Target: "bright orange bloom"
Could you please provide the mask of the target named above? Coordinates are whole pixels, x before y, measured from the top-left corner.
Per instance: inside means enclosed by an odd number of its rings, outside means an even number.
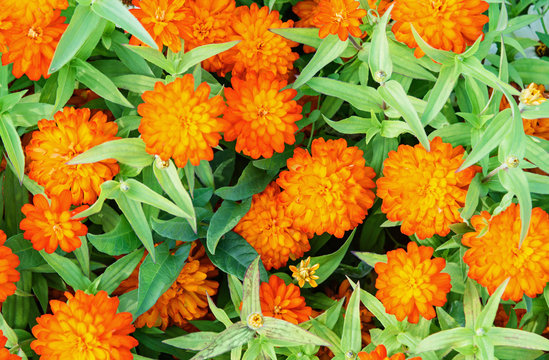
[[[2,330],[0,330],[0,359],[3,360],[21,360],[22,358],[14,354],[11,354],[9,350],[5,347],[7,342],[7,338],[4,335]]]
[[[130,349],[138,345],[138,341],[129,335],[136,329],[132,324],[132,315],[128,312],[116,313],[120,302],[117,297],[110,298],[105,291],[100,291],[95,295],[89,295],[77,289],[75,296],[66,291],[64,295],[68,298],[67,303],[51,299],[50,304],[53,315],[46,314],[36,319],[38,323],[31,331],[36,338],[31,344],[31,348],[39,355],[41,360],[65,360],[68,356],[76,360],[101,360],[105,359],[118,360],[129,360],[134,359]]]
[[[87,235],[87,227],[79,221],[83,219],[71,219],[71,217],[87,209],[87,205],[81,206],[71,211],[71,196],[69,190],[64,190],[60,195],[51,197],[51,207],[46,198],[40,194],[34,195],[33,200],[33,204],[25,204],[21,210],[26,217],[20,222],[20,227],[24,231],[24,238],[31,241],[35,250],[40,250],[44,249],[47,253],[52,253],[56,250],[58,246],[65,252],[70,252],[81,246],[81,241],[78,237]]]
[[[311,307],[306,306],[304,297],[300,296],[300,288],[293,284],[286,285],[283,280],[275,275],[271,275],[268,282],[260,284],[260,296],[261,310],[264,316],[278,318],[296,324],[308,321],[312,313]]]
[[[302,109],[293,98],[298,94],[295,89],[282,89],[287,85],[286,81],[277,79],[273,73],[267,72],[256,73],[252,71],[246,74],[245,80],[233,77],[231,81],[233,88],[225,88],[225,96],[227,100],[228,108],[224,115],[224,119],[230,124],[224,134],[226,142],[236,140],[236,151],[241,152],[256,159],[262,156],[266,158],[272,157],[274,151],[280,153],[284,151],[284,144],[294,144],[295,140],[294,134],[299,130],[295,123],[302,118],[301,111]]]
[[[229,25],[235,9],[235,0],[192,0],[187,3],[192,19],[192,25],[184,29],[183,37],[186,51],[190,50],[203,45],[227,42],[232,31]],[[209,58],[201,63],[205,70],[222,74],[226,65],[224,60],[225,54],[222,53]]]
[[[72,197],[72,204],[77,205],[94,203],[101,190],[100,187],[102,183],[113,178],[119,172],[119,167],[115,159],[109,159],[87,164],[67,165],[66,162],[93,147],[108,141],[119,139],[116,135],[118,128],[116,123],[107,121],[107,116],[101,112],[97,112],[90,120],[90,110],[86,108],[80,109],[66,107],[54,115],[54,120],[48,120],[44,119],[38,122],[39,131],[33,132],[31,141],[25,150],[29,160],[29,177],[44,187],[48,195],[54,196],[59,194],[64,190],[70,190]]]
[[[278,269],[286,264],[289,258],[295,259],[303,256],[304,252],[310,250],[310,245],[306,234],[296,229],[292,226],[293,218],[288,215],[284,206],[278,203],[277,200],[280,190],[277,184],[273,182],[261,193],[253,196],[252,201],[252,205],[249,211],[240,221],[233,230],[239,234],[249,243],[254,247],[260,256],[265,267],[268,271],[272,268]]]
[[[135,326],[139,328],[144,327],[160,327],[163,331],[169,326],[175,325],[181,327],[191,320],[202,318],[208,313],[208,306],[206,293],[210,296],[216,295],[219,284],[210,278],[217,276],[218,271],[205,254],[205,248],[198,242],[194,242],[187,260],[177,279],[171,286],[157,301],[153,307],[136,319]],[[122,282],[116,293],[121,294],[138,288],[139,270],[139,265],[129,278]]]
[[[138,113],[143,117],[139,129],[146,146],[146,151],[152,154],[159,155],[164,162],[172,156],[177,166],[183,168],[190,159],[191,165],[199,165],[201,160],[213,160],[213,147],[217,146],[221,137],[220,133],[226,130],[226,122],[219,117],[224,111],[226,107],[221,96],[217,95],[209,99],[210,87],[206,82],[201,83],[195,90],[193,75],[187,74],[166,85],[160,81],[156,83],[153,91],[145,91],[142,96],[144,102],[138,106]]]
[[[522,90],[520,96],[520,102],[524,104],[533,106],[538,105],[546,101],[549,96],[549,94],[545,92],[545,86],[531,83],[528,87]],[[535,136],[549,141],[549,118],[529,119],[522,118],[525,134]],[[503,97],[501,102],[504,108],[508,108],[509,106],[507,99]]]
[[[447,302],[446,295],[451,290],[450,275],[446,273],[441,273],[446,264],[445,258],[431,258],[434,251],[432,247],[419,246],[414,242],[409,242],[407,246],[407,253],[403,248],[387,252],[387,263],[378,262],[375,266],[375,271],[378,275],[375,286],[378,290],[376,296],[383,304],[387,313],[395,315],[398,321],[403,321],[407,315],[409,323],[417,323],[420,315],[429,320],[436,316],[434,306],[442,306]]]
[[[395,5],[390,15],[396,22],[392,29],[397,40],[405,43],[411,48],[415,48],[414,55],[419,58],[425,53],[419,48],[412,33],[411,26],[413,25],[418,34],[432,47],[457,53],[461,53],[465,51],[466,46],[471,45],[483,34],[482,28],[489,20],[487,16],[481,14],[489,8],[488,3],[482,0],[395,0]]]
[[[11,23],[10,29],[4,32],[5,42],[9,51],[2,54],[2,63],[5,67],[8,63],[13,63],[12,73],[18,79],[25,74],[31,80],[38,81],[42,75],[45,79],[49,77],[48,71],[53,55],[61,36],[68,25],[64,23],[65,17],[60,16],[60,10],[45,13],[41,12],[26,12]]]
[[[375,187],[373,180],[375,174],[372,168],[366,166],[362,151],[355,146],[347,147],[347,142],[343,139],[325,141],[322,137],[312,141],[312,156],[307,150],[300,148],[295,149],[294,156],[287,161],[288,170],[281,173],[276,181],[284,190],[279,196],[279,201],[286,206],[288,215],[294,219],[294,226],[307,233],[315,233],[319,235],[326,232],[340,238],[344,235],[345,231],[352,229],[362,222],[366,215],[368,210],[373,204],[375,196],[371,189]]]
[[[272,71],[275,75],[285,78],[293,67],[293,62],[300,57],[290,49],[298,44],[273,33],[268,29],[285,28],[293,27],[293,21],[281,22],[278,11],[269,11],[267,5],[259,9],[257,3],[252,3],[250,7],[242,6],[236,8],[231,26],[234,35],[230,35],[229,40],[241,40],[238,44],[227,52],[227,65],[225,72],[232,70],[234,76],[242,77],[248,71],[260,72],[262,70]]]
[[[387,9],[392,5],[393,1],[393,0],[368,0],[368,4],[371,10],[372,9],[377,9],[378,12],[380,16],[383,16]],[[379,1],[379,5],[377,5],[378,1]]]
[[[7,238],[5,233],[0,229],[0,303],[5,301],[7,297],[15,293],[16,289],[15,283],[19,281],[20,277],[20,273],[16,269],[20,263],[18,256],[13,253],[11,249],[4,245]],[[1,345],[2,348],[5,345]]]
[[[337,34],[341,41],[347,41],[349,33],[355,37],[362,37],[362,32],[359,27],[362,18],[367,15],[367,11],[363,9],[359,9],[360,1],[352,0],[321,0],[318,6],[317,14],[313,20],[316,26],[320,28],[319,33],[319,38],[324,38],[331,34]]]
[[[405,355],[402,353],[397,353],[388,358],[386,347],[383,345],[378,345],[375,350],[369,353],[363,352],[358,352],[358,359],[363,360],[405,360]],[[420,357],[409,358],[408,360],[421,360]]]
[[[479,215],[473,216],[470,223],[475,227],[475,232],[465,234],[462,239],[462,243],[469,247],[464,256],[464,260],[469,266],[469,276],[487,289],[491,295],[501,283],[509,277],[511,278],[502,297],[503,300],[521,301],[523,294],[533,298],[542,293],[546,284],[549,280],[549,221],[549,215],[540,208],[533,208],[529,231],[519,249],[519,244],[521,224],[520,215],[520,206],[512,203],[506,210],[495,216],[491,217],[489,213],[484,211]]]
[[[480,168],[475,165],[457,173],[455,172],[463,162],[464,149],[461,145],[453,149],[451,144],[442,143],[441,138],[437,137],[430,142],[431,151],[427,152],[421,144],[412,147],[407,145],[400,145],[396,151],[390,151],[388,157],[384,163],[383,176],[377,180],[377,195],[384,200],[381,209],[390,221],[402,221],[401,232],[407,235],[416,234],[421,240],[435,235],[446,236],[450,231],[449,225],[462,221],[458,210],[464,206],[467,190],[471,181]]]
[[[304,28],[315,27],[314,19],[318,12],[318,5],[321,0],[305,0],[297,2],[292,8],[292,11],[301,19],[295,23],[295,27],[300,27]]]
[[[175,53],[181,51],[181,39],[184,33],[191,24],[190,10],[185,6],[185,0],[133,0],[133,5],[137,8],[129,10],[141,23],[155,41],[161,52],[164,44]],[[142,45],[143,43],[133,35],[130,40],[130,44],[135,45]]]

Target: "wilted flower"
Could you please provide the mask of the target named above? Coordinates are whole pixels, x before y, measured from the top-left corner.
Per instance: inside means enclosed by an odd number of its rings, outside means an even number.
[[[5,301],[7,297],[14,294],[16,290],[16,284],[20,278],[20,273],[16,269],[20,263],[18,256],[14,254],[11,249],[4,245],[7,238],[5,233],[0,229],[0,274],[3,274],[0,277],[0,303]],[[4,345],[0,345],[0,348],[4,346],[5,342]]]
[[[519,99],[521,103],[528,105],[533,105],[531,106],[539,105],[548,99],[545,96],[545,88],[543,85],[539,85],[532,82],[529,86],[521,91]]]
[[[292,277],[298,280],[298,285],[302,288],[306,282],[312,287],[318,286],[315,280],[319,278],[315,273],[319,268],[321,266],[318,263],[311,266],[310,263],[311,258],[309,257],[305,260],[301,260],[299,267],[293,266],[289,266],[290,271],[292,271]]]
[[[261,310],[264,316],[278,318],[296,324],[309,320],[312,310],[310,307],[306,306],[305,299],[300,294],[300,288],[292,284],[286,285],[283,280],[275,275],[271,275],[268,282],[260,284],[260,296]]]
[[[366,9],[359,9],[360,1],[352,0],[320,0],[314,20],[315,25],[320,28],[319,33],[319,38],[324,38],[331,34],[337,34],[340,40],[344,41],[348,39],[349,33],[355,37],[362,37],[362,32],[359,27],[362,18],[367,15]]]

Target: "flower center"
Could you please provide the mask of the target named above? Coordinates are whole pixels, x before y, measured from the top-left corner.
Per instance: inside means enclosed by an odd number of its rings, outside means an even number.
[[[199,40],[203,40],[208,37],[212,28],[212,23],[208,21],[207,23],[194,24],[193,27],[193,35]]]
[[[282,309],[279,305],[275,305],[274,308],[274,314],[277,314],[278,315],[282,313]]]
[[[257,113],[259,118],[264,118],[267,114],[268,116],[269,112],[267,108],[263,106],[262,106],[257,109]]]
[[[443,0],[431,0],[431,5],[434,10],[441,11],[445,4],[445,1]]]
[[[162,9],[159,7],[158,7],[155,12],[155,19],[160,22],[163,22],[165,19],[166,10]]]
[[[333,17],[333,21],[337,23],[341,23],[345,18],[345,14],[343,10],[342,11],[335,13]]]
[[[55,235],[58,239],[62,239],[64,236],[63,230],[61,226],[58,224],[54,224],[52,228],[53,231]]]
[[[43,33],[43,32],[42,28],[32,26],[34,27],[29,28],[27,35],[27,36],[33,40],[37,40],[42,37]]]
[[[520,249],[516,248],[512,249],[514,264],[514,268],[519,269],[524,266],[524,264],[528,261],[529,257],[533,254],[533,249],[529,247],[525,246],[525,244],[524,243]]]

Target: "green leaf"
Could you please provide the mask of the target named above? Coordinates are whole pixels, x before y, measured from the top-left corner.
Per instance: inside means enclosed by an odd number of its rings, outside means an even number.
[[[231,187],[223,187],[215,191],[215,194],[224,199],[227,200],[237,201],[246,199],[255,194],[262,192],[272,180],[277,173],[277,171],[264,171],[254,166],[250,162],[243,171],[236,185]]]
[[[331,344],[325,340],[305,330],[298,326],[283,320],[271,317],[264,317],[264,325],[256,331],[269,339],[287,341],[297,345],[304,345],[331,346]]]
[[[147,32],[143,26],[120,1],[116,0],[92,0],[91,10],[101,17],[114,23],[114,24],[130,33],[149,46],[154,49],[158,49],[158,47],[151,35]]]
[[[89,279],[83,274],[78,266],[70,260],[62,256],[55,253],[49,254],[42,250],[41,249],[40,253],[43,258],[56,272],[65,282],[75,290],[86,290],[91,283]]]
[[[117,87],[131,91],[135,93],[141,94],[146,91],[153,91],[155,84],[161,80],[157,78],[143,75],[129,74],[125,75],[121,75],[110,78]]]
[[[198,166],[195,166],[195,173],[203,184],[207,187],[214,189],[215,188],[214,179],[213,173],[209,162],[204,160],[201,160]]]
[[[528,181],[524,171],[519,168],[509,168],[498,172],[498,176],[502,185],[509,191],[517,195],[520,206],[520,213],[521,227],[519,247],[521,246],[529,230],[532,210],[532,201]]]
[[[368,118],[364,118],[356,116],[352,116],[348,118],[336,121],[333,121],[327,118],[323,114],[324,121],[331,127],[335,130],[343,134],[365,134],[371,129],[377,129],[379,132],[380,125],[377,119]]]
[[[331,328],[320,321],[316,318],[312,318],[309,320],[312,326],[310,331],[316,334],[322,338],[325,339],[331,343],[331,350],[335,353],[344,354],[345,352],[341,345],[341,341],[339,336],[331,330]]]
[[[73,94],[75,86],[75,71],[70,65],[63,66],[60,70],[57,79],[57,85],[56,96],[54,106],[54,111],[60,110],[67,102]]]
[[[51,119],[54,112],[53,104],[52,106],[51,104],[22,102],[17,104],[11,109],[10,114],[14,126],[19,127],[28,127],[35,126],[39,120],[44,119]]]
[[[477,350],[478,348],[478,358],[484,360],[496,360],[494,356],[494,346],[489,340],[489,339],[483,336],[475,336],[473,340],[474,340],[474,344],[476,348]]]
[[[16,175],[20,183],[23,181],[25,162],[25,157],[20,138],[13,124],[10,116],[6,113],[0,115],[0,137],[5,150],[6,150],[8,160],[13,166]]]
[[[315,77],[309,80],[307,83],[312,89],[322,94],[339,98],[347,102],[359,110],[370,112],[368,111],[381,112],[383,100],[375,90],[371,87],[352,84],[342,81],[326,78]]]
[[[496,290],[489,299],[486,305],[477,318],[475,324],[475,330],[482,329],[480,328],[487,329],[491,327],[494,321],[501,298],[501,297],[504,292],[506,287],[510,280],[508,277]]]
[[[87,209],[73,216],[73,218],[81,218],[88,217],[101,211],[103,203],[107,199],[115,199],[120,192],[119,185],[118,181],[109,180],[104,182],[100,185],[101,191],[98,198],[94,204]]]
[[[78,5],[74,12],[68,27],[63,33],[55,50],[48,72],[51,74],[59,70],[73,58],[93,32],[98,30],[98,26],[100,22],[100,17],[93,13],[89,6],[82,5]]]
[[[545,141],[542,142],[542,139],[538,138],[530,137],[526,137],[526,150],[525,157],[545,172],[549,172],[549,157],[546,155],[548,154],[547,147],[549,147],[549,142]],[[541,145],[543,143],[547,144],[545,150]]]
[[[93,163],[108,159],[114,159],[130,166],[141,168],[148,166],[153,162],[154,157],[146,152],[145,148],[145,144],[141,138],[127,138],[108,141],[93,147],[90,149],[78,155],[67,162],[67,165],[74,165],[88,163]]]
[[[0,97],[0,114],[6,112],[7,112],[12,109],[15,105],[21,101],[22,97],[26,94],[28,90],[25,90],[5,95]]]
[[[465,317],[466,327],[471,329],[475,329],[475,324],[476,320],[481,312],[481,306],[479,293],[478,293],[475,282],[471,279],[467,279],[465,286],[464,296],[463,301],[464,313]]]
[[[394,80],[391,80],[378,88],[378,92],[388,105],[397,110],[408,124],[415,135],[427,151],[430,151],[430,145],[424,128],[416,111],[407,96],[401,84]]]
[[[189,242],[181,246],[173,256],[166,241],[156,248],[156,262],[149,254],[140,266],[139,275],[138,300],[137,309],[134,315],[134,319],[145,312],[156,303],[157,299],[176,281],[184,265],[190,251],[191,245]]]
[[[151,225],[153,230],[160,235],[167,238],[185,242],[192,241],[205,236],[205,232],[206,230],[202,227],[198,229],[198,233],[193,230],[189,223],[187,219],[181,218],[176,217],[169,220],[162,220],[154,218],[151,218]]]
[[[173,63],[167,60],[163,53],[157,50],[148,47],[128,45],[124,45],[124,47],[134,52],[146,60],[166,71],[171,74],[175,74],[176,70]]]
[[[96,235],[90,233],[86,234],[88,239],[97,250],[104,253],[112,256],[116,256],[126,254],[136,249],[141,243],[131,226],[124,215],[121,215],[115,228],[109,232]]]
[[[389,39],[389,51],[391,55],[391,59],[393,62],[393,72],[407,77],[431,81],[435,82],[437,78],[429,71],[427,69],[435,71],[440,67],[440,65],[427,58],[417,59],[413,54],[413,50],[401,43],[391,39]],[[359,59],[360,57],[360,51],[359,53]]]
[[[33,249],[32,243],[28,240],[24,239],[22,232],[7,239],[4,245],[11,249],[14,254],[18,256],[20,263],[16,270],[20,271],[25,270],[41,265],[45,262],[39,252]]]
[[[299,76],[295,81],[292,87],[296,89],[308,82],[313,76],[325,66],[340,56],[347,47],[348,40],[346,41],[341,41],[337,35],[329,35],[323,39],[321,43],[313,57],[301,72]]]
[[[173,346],[177,348],[186,349],[194,351],[198,351],[204,348],[209,344],[214,341],[218,333],[205,331],[199,331],[201,332],[189,333],[189,334],[170,339],[164,340],[162,342],[168,345]]]
[[[257,313],[262,314],[261,309],[259,293],[260,283],[260,277],[259,266],[260,258],[258,255],[252,262],[246,271],[243,282],[242,307],[240,311],[240,317],[243,322],[247,322],[248,316],[253,313]]]
[[[141,203],[126,197],[122,192],[115,200],[121,210],[126,217],[129,223],[134,231],[149,253],[154,263],[155,260],[155,249],[151,231],[146,217],[142,207]]]
[[[194,356],[190,360],[206,360],[222,354],[231,350],[232,349],[247,343],[255,336],[255,332],[249,328],[247,326],[245,322],[238,322],[223,331],[208,345]]]
[[[512,67],[518,72],[518,74],[525,84],[533,83],[542,84],[549,84],[549,62],[540,59],[528,58],[523,58],[513,61],[509,66]]]
[[[413,25],[410,25],[412,30],[413,35],[420,49],[428,56],[436,62],[443,64],[448,64],[454,62],[455,55],[454,53],[437,49],[434,48],[424,41],[415,29]]]
[[[352,251],[353,255],[354,255],[367,264],[371,267],[374,268],[375,266],[378,262],[382,262],[387,263],[387,255],[385,254],[379,254],[367,252],[362,252]]]
[[[491,327],[487,332],[485,336],[489,338],[493,345],[498,346],[509,346],[527,349],[540,350],[547,352],[549,351],[549,340],[542,336],[534,333],[517,329],[495,327]]]
[[[510,85],[506,83],[501,80],[494,74],[485,68],[483,64],[475,57],[470,57],[465,59],[461,63],[461,67],[464,74],[471,76],[485,84],[504,93],[507,96],[512,95],[516,96],[520,95],[520,92]]]
[[[206,293],[208,303],[210,310],[217,320],[221,322],[225,325],[226,328],[230,327],[233,323],[232,322],[224,310],[221,309],[216,306],[209,295]]]
[[[481,173],[477,173],[469,185],[466,196],[465,205],[460,214],[461,218],[466,220],[470,219],[476,209],[479,202],[481,186],[481,177],[482,177]]]
[[[103,98],[114,103],[122,105],[133,109],[133,106],[120,92],[114,83],[105,75],[88,63],[78,58],[74,58],[71,63],[76,72],[76,79],[81,82],[98,95]]]
[[[128,278],[132,273],[143,257],[144,251],[143,249],[139,249],[121,258],[112,264],[108,266],[104,273],[94,280],[92,286],[96,286],[97,290],[103,290],[110,294],[117,289],[121,282]]]
[[[447,65],[442,66],[437,80],[429,96],[426,108],[421,119],[422,124],[429,124],[441,110],[446,103],[454,87],[459,76],[459,67],[455,64]]]
[[[434,351],[444,349],[454,349],[473,345],[474,330],[461,327],[442,331],[431,335],[421,341],[415,349],[416,354],[429,351]]]
[[[373,295],[362,289],[361,290],[361,301],[363,304],[376,318],[382,324],[384,328],[397,327],[398,323],[395,316],[390,314],[386,313],[385,308],[381,302]],[[356,286],[355,284],[351,282],[351,285]]]
[[[248,212],[251,206],[252,198],[249,198],[240,203],[227,200],[223,201],[220,207],[214,214],[210,222],[207,233],[207,249],[213,254],[215,254],[216,247],[221,237],[235,227],[243,216]]]
[[[184,73],[192,67],[211,57],[230,49],[240,42],[239,40],[235,41],[231,41],[217,44],[210,44],[197,47],[182,55],[177,67],[176,73],[180,74]]]
[[[277,28],[268,30],[272,32],[292,41],[298,42],[318,49],[322,43],[322,39],[319,38],[319,32],[317,28]],[[346,48],[341,55],[341,57],[345,58],[354,56],[357,52],[357,51],[352,44],[348,44]]]
[[[385,12],[383,16],[378,21],[374,28],[369,54],[369,65],[372,73],[373,79],[379,83],[383,83],[391,78],[393,68],[393,64],[391,58],[387,36],[387,24],[394,5],[393,3]]]
[[[361,328],[360,307],[360,283],[357,284],[350,298],[345,314],[342,336],[341,337],[341,346],[345,352],[350,351],[356,354],[361,350],[362,346]]]

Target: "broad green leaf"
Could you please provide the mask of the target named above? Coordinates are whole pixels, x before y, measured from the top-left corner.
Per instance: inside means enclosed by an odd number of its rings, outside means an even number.
[[[93,32],[98,30],[98,26],[100,23],[100,17],[93,13],[89,6],[82,5],[78,5],[75,9],[69,25],[62,35],[57,46],[49,68],[48,73],[53,73],[59,70],[73,58]]]
[[[322,43],[322,39],[320,39],[319,32],[317,28],[274,28],[268,30],[272,32],[290,40],[310,46],[318,49]],[[346,48],[341,55],[341,57],[345,58],[354,56],[358,51],[349,43]]]
[[[20,183],[23,181],[25,162],[25,157],[20,138],[16,130],[8,113],[0,114],[0,138],[7,154],[7,159],[13,166],[16,175]]]
[[[8,325],[1,313],[0,314],[0,330],[2,330],[3,334],[3,336],[7,338],[7,345],[9,345],[13,346],[18,343],[18,339],[17,335],[13,329]]]
[[[139,21],[130,12],[127,7],[117,0],[92,0],[91,10],[101,17],[114,23],[114,24],[130,33],[149,46],[154,49],[158,49],[158,47],[154,40]]]
[[[519,168],[509,168],[498,172],[498,176],[502,185],[509,191],[517,195],[520,207],[521,230],[519,247],[521,246],[528,232],[530,225],[532,206],[532,201],[528,181],[524,171]]]
[[[75,71],[69,64],[62,67],[59,71],[57,79],[57,85],[56,96],[54,106],[54,111],[60,110],[67,102],[73,94],[75,86]]]
[[[17,104],[11,109],[10,113],[14,126],[19,127],[31,127],[36,125],[40,119],[51,119],[54,112],[54,108],[52,104],[36,103],[24,103],[22,102]]]
[[[214,341],[218,333],[205,331],[199,331],[201,332],[190,333],[185,335],[170,339],[164,340],[162,342],[169,345],[177,348],[186,349],[194,351],[198,351],[204,348],[209,344]]]
[[[88,239],[97,250],[106,254],[113,256],[124,255],[134,250],[142,244],[124,215],[121,215],[115,228],[109,232],[96,235],[88,232],[87,237]]]
[[[137,310],[134,314],[134,319],[145,312],[156,303],[157,299],[169,288],[178,277],[184,265],[190,250],[191,244],[187,243],[180,247],[174,255],[171,254],[167,243],[166,242],[159,245],[156,249],[156,262],[149,254],[140,266],[139,275],[138,300]]]
[[[223,187],[215,191],[215,194],[226,200],[238,201],[246,199],[264,190],[278,172],[276,171],[264,171],[254,166],[250,162],[243,171],[235,186],[227,187]]]
[[[549,84],[549,62],[540,59],[534,58],[522,58],[514,61],[510,64],[510,67],[514,68],[518,73],[520,77],[524,82],[526,84],[532,83],[543,84]]]
[[[528,172],[524,172],[524,176],[525,175],[528,182],[529,191],[533,193],[540,194],[549,195],[549,176]]]
[[[257,330],[258,333],[270,339],[285,341],[289,341],[297,345],[306,345],[308,344],[320,346],[331,346],[331,344],[325,340],[309,332],[298,326],[283,320],[271,317],[264,317],[264,323],[261,328]]]
[[[95,285],[98,291],[103,290],[110,294],[117,289],[121,282],[128,278],[132,273],[143,257],[144,251],[143,249],[139,249],[121,258],[106,268],[105,272],[95,279],[93,285]]]
[[[69,259],[55,253],[49,254],[43,250],[39,252],[44,259],[56,272],[65,282],[75,290],[86,290],[91,283],[89,279],[82,273],[78,266]]]
[[[214,340],[203,349],[190,359],[193,360],[206,360],[222,354],[231,350],[232,349],[247,343],[255,336],[255,332],[248,327],[245,322],[238,322],[217,335]]]
[[[401,84],[394,80],[390,80],[378,88],[378,92],[388,105],[397,110],[408,124],[415,135],[427,151],[430,151],[430,145],[424,128],[416,111],[407,96]]]
[[[398,120],[385,120],[381,122],[381,127],[379,132],[381,136],[388,138],[396,138],[404,133],[408,133],[413,134],[413,133],[410,127],[406,122]]]
[[[471,279],[467,279],[465,286],[464,296],[463,301],[464,312],[466,324],[466,328],[475,329],[475,324],[478,317],[481,312],[480,296],[477,290],[475,282]]]
[[[200,227],[196,233],[191,227],[188,220],[183,218],[176,217],[168,220],[162,220],[154,218],[151,218],[151,226],[154,231],[160,235],[167,238],[185,242],[189,241],[193,241],[199,238],[202,238],[206,236],[206,230],[204,226]]]
[[[34,250],[32,243],[28,240],[24,239],[23,233],[19,233],[7,239],[4,245],[11,249],[14,254],[18,256],[20,263],[17,269],[19,271],[26,270],[40,265],[44,263],[44,260],[38,251]]]
[[[116,76],[111,78],[113,84],[120,88],[128,90],[138,94],[141,94],[146,91],[152,91],[156,83],[161,80],[157,78],[143,75],[128,74],[126,75],[122,75]]]
[[[460,214],[461,218],[466,220],[470,219],[476,209],[479,202],[480,193],[481,187],[481,173],[477,173],[469,185],[466,196],[465,205]]]
[[[439,69],[440,65],[427,58],[417,59],[413,54],[413,50],[401,43],[391,39],[389,39],[389,50],[392,56],[391,59],[393,62],[393,72],[404,76],[423,80],[436,81],[437,78],[429,71],[427,69],[434,71]],[[360,58],[360,51],[359,56]]]
[[[155,260],[155,249],[151,231],[146,217],[140,202],[131,199],[127,197],[122,192],[115,200],[121,210],[126,217],[129,223],[136,234],[147,250],[154,263]]]
[[[428,56],[436,62],[443,64],[449,64],[454,62],[455,55],[454,53],[437,49],[434,48],[424,41],[420,35],[418,34],[413,25],[410,25],[412,30],[413,35],[420,49]]]
[[[342,81],[326,78],[317,77],[309,80],[307,83],[312,89],[322,94],[339,98],[347,102],[358,109],[364,111],[368,111],[381,112],[383,100],[375,90],[371,87],[352,84]]]
[[[530,332],[517,329],[494,327],[487,330],[486,335],[495,346],[509,346],[527,349],[538,350],[549,352],[549,339],[537,334]]]
[[[195,166],[195,173],[203,184],[207,187],[209,187],[213,189],[215,188],[214,179],[213,173],[209,162],[204,160],[201,160],[198,166]]]
[[[93,147],[90,149],[78,155],[67,162],[67,165],[73,165],[98,162],[107,159],[114,159],[122,163],[135,167],[143,168],[153,163],[154,157],[146,152],[145,148],[145,144],[141,138],[127,138],[108,141]]]
[[[436,307],[437,318],[441,326],[441,330],[445,330],[459,327],[459,325],[457,321],[441,307]]]
[[[341,340],[341,346],[346,352],[351,351],[356,354],[360,351],[362,347],[360,309],[360,283],[357,284],[350,298],[345,314],[343,329]]]
[[[298,77],[295,81],[292,87],[295,89],[299,88],[309,81],[313,76],[325,66],[339,57],[347,47],[348,40],[346,41],[341,41],[337,35],[329,35],[323,39],[314,56],[303,69]]]
[[[461,327],[442,331],[433,334],[422,340],[415,349],[416,354],[429,351],[434,351],[444,349],[453,349],[473,345],[474,330]]]
[[[525,360],[534,360],[539,359],[539,360],[543,359],[544,352],[539,350],[532,350],[521,348],[516,348],[504,346],[497,346],[495,349],[495,355],[498,359],[503,360],[514,360],[518,359]]]
[[[487,329],[491,327],[494,321],[501,298],[510,279],[511,278],[507,278],[496,290],[491,296],[488,301],[486,305],[481,312],[477,318],[475,324],[475,330],[481,329]]]
[[[379,83],[383,83],[389,80],[391,77],[393,69],[393,64],[389,50],[389,46],[387,36],[387,26],[394,4],[392,4],[385,12],[383,16],[378,21],[374,28],[369,54],[369,65],[372,73],[373,79]]]
[[[517,96],[521,93],[510,85],[504,82],[491,72],[487,70],[481,62],[475,57],[469,57],[460,62],[463,73],[467,75],[471,76],[485,84],[506,94],[506,96],[511,95]]]
[[[343,134],[365,134],[371,129],[378,129],[378,132],[381,127],[379,123],[376,119],[368,118],[364,118],[356,116],[352,116],[348,118],[337,121],[333,121],[327,118],[323,114],[324,121],[331,127],[335,130]]]
[[[538,138],[530,137],[526,137],[526,152],[525,157],[545,172],[549,172],[549,160],[547,147],[549,147],[549,142]],[[542,145],[543,143],[547,144],[545,150]]]
[[[224,200],[220,207],[214,214],[210,222],[207,233],[207,249],[213,254],[215,255],[216,247],[221,237],[232,229],[249,210],[251,206],[252,198],[249,198],[239,203],[228,200]]]
[[[184,73],[192,67],[211,57],[228,50],[236,45],[240,40],[216,44],[210,44],[197,47],[182,55],[177,66],[176,74],[180,74]]]
[[[124,63],[133,73],[148,76],[155,76],[145,60],[134,52],[130,50],[125,46],[130,42],[120,31],[114,31],[110,34],[113,41],[112,48],[122,63]]]
[[[94,92],[103,98],[112,102],[126,107],[133,108],[133,106],[120,92],[114,83],[105,75],[88,63],[78,58],[74,58],[71,63],[76,72],[76,79],[81,82]]]
[[[433,88],[430,93],[426,108],[422,116],[421,121],[423,125],[429,124],[440,111],[446,103],[454,87],[459,76],[459,66],[456,64],[442,66],[437,80]]]
[[[141,46],[127,45],[123,45],[128,49],[134,52],[140,56],[144,59],[161,68],[171,74],[175,74],[176,70],[173,63],[167,60],[165,56],[160,51],[150,48]]]
[[[354,255],[367,264],[371,267],[373,268],[378,262],[382,262],[386,263],[387,261],[387,255],[385,254],[379,254],[367,252],[362,252],[352,251],[353,255]]]
[[[10,111],[15,105],[21,101],[22,97],[26,94],[28,90],[24,90],[22,91],[21,91],[5,95],[1,97],[0,98],[0,114],[6,112]]]
[[[259,293],[260,283],[260,275],[259,266],[260,258],[258,255],[252,262],[246,271],[243,282],[242,307],[240,311],[240,317],[243,322],[247,322],[248,316],[253,313],[257,313],[262,314],[261,309]]]

